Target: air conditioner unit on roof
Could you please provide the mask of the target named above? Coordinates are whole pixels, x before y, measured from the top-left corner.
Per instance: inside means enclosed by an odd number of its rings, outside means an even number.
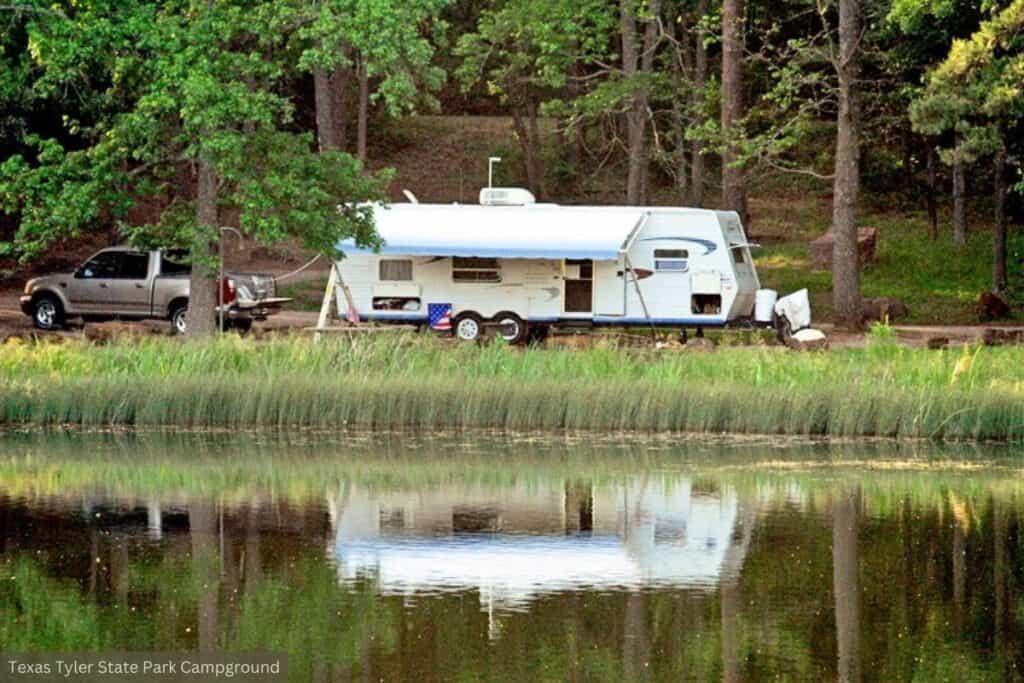
[[[536,200],[533,194],[529,191],[523,188],[484,188],[480,190],[479,203],[486,206],[518,206],[534,204]]]

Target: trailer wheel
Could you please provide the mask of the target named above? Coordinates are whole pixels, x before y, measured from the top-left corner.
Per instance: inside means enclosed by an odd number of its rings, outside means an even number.
[[[475,342],[480,340],[482,336],[483,324],[482,318],[478,314],[471,312],[466,312],[458,315],[453,322],[453,330],[454,334],[459,340],[464,341]]]
[[[508,344],[519,344],[525,341],[528,335],[528,324],[517,315],[511,312],[500,312],[494,316],[493,321],[499,326],[498,333]]]

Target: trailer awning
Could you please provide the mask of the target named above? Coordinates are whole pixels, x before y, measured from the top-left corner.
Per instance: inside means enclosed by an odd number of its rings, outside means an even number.
[[[499,206],[399,204],[375,209],[376,230],[385,242],[379,253],[387,255],[510,258],[615,260],[644,215],[644,210],[628,207],[570,207],[551,205],[504,207]],[[350,239],[338,244],[339,249],[347,253],[369,251],[357,248]]]

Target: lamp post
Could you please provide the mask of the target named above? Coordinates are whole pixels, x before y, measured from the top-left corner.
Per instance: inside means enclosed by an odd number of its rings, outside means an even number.
[[[224,252],[223,243],[224,231],[233,232],[241,241],[244,239],[240,231],[232,227],[220,226],[219,263],[219,274],[217,282],[218,304],[218,312],[219,324],[218,333],[224,332],[224,312],[223,289],[224,269],[223,258]]]
[[[493,185],[493,168],[496,163],[500,163],[502,159],[499,157],[488,157],[488,188],[491,188]]]

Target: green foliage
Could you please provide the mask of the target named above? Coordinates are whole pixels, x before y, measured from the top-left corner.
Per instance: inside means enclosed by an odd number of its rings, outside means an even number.
[[[350,66],[355,55],[365,63],[368,75],[380,79],[372,98],[382,100],[390,113],[395,116],[411,113],[419,106],[433,110],[439,106],[434,94],[445,81],[445,72],[432,63],[436,45],[443,45],[447,25],[438,15],[451,0],[328,0],[311,3],[304,0],[282,4],[298,28],[293,35],[299,50],[298,67],[307,71],[319,68],[330,70],[338,66]]]
[[[30,140],[37,150],[34,161],[15,155],[0,166],[0,209],[20,217],[19,233],[5,249],[28,261],[51,242],[92,228],[104,218],[122,219],[133,202],[149,198],[168,207],[153,224],[127,227],[123,230],[135,243],[188,246],[201,259],[206,245],[218,238],[216,227],[198,224],[193,198],[182,182],[200,162],[213,166],[217,177],[219,204],[238,209],[241,226],[260,241],[273,242],[288,236],[299,237],[306,246],[332,255],[339,240],[353,236],[359,244],[375,245],[371,211],[361,201],[380,199],[388,174],[363,175],[358,164],[344,155],[317,155],[310,135],[292,132],[293,104],[280,87],[288,71],[285,35],[278,30],[285,8],[254,1],[196,4],[172,1],[111,6],[100,0],[83,4],[55,27],[36,26],[40,72],[37,86],[44,91],[89,78],[105,81],[104,101],[111,102],[107,116],[98,118],[84,150],[67,151],[55,140]],[[85,74],[73,64],[88,66],[102,75]]]

